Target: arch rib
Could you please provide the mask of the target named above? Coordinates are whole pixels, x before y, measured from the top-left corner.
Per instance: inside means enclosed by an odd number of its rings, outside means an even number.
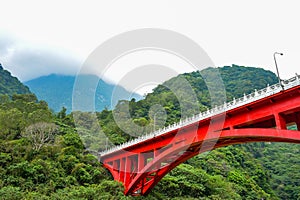
[[[300,143],[300,131],[275,129],[269,128],[244,128],[238,129],[224,130],[220,132],[215,132],[207,134],[205,140],[196,140],[196,136],[193,140],[187,140],[184,145],[173,145],[173,147],[165,151],[157,156],[150,162],[137,174],[129,185],[125,190],[125,194],[138,195],[147,195],[156,184],[170,171],[183,162],[203,152],[235,144],[254,142],[279,142]]]

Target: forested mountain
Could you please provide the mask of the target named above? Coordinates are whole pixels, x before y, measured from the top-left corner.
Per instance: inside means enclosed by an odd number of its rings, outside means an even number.
[[[48,102],[50,108],[57,112],[64,106],[68,111],[72,111],[72,102],[73,88],[76,78],[75,76],[68,76],[64,75],[50,74],[52,75],[44,76],[23,83],[28,86],[33,93],[35,93],[38,99],[42,99]],[[120,86],[109,84],[100,79],[95,93],[95,110],[100,111],[106,107],[110,109],[114,107],[119,99],[124,99],[131,95],[130,93]],[[90,81],[98,80],[98,77],[93,75],[85,75],[87,85]],[[111,103],[113,90],[116,88],[117,86],[118,95],[118,99]],[[131,98],[141,99],[142,97],[137,94],[133,94]],[[87,86],[87,90],[92,89],[92,86]]]
[[[6,70],[4,70],[0,62],[0,94],[6,94],[10,96],[11,96],[14,94],[26,94],[30,93],[30,92],[29,88],[25,86],[15,77],[11,76],[10,72],[9,72]]]
[[[126,111],[123,106],[128,103],[133,123],[140,125],[140,129],[135,130],[139,135],[152,130],[155,121],[149,110],[151,106],[159,104],[165,111],[167,116],[166,123],[170,124],[179,120],[182,114],[179,103],[182,86],[179,86],[178,96],[174,95],[167,86],[178,83],[176,79],[185,78],[193,88],[198,99],[199,110],[204,110],[211,106],[209,94],[201,76],[196,72],[179,75],[159,86],[142,100],[120,101],[113,111],[107,109],[97,113],[98,121],[93,121],[93,113],[81,112],[67,114],[65,108],[56,114],[52,114],[45,101],[38,101],[33,94],[21,95],[14,95],[10,98],[3,95],[0,99],[0,198],[5,199],[165,199],[213,199],[217,200],[226,199],[300,199],[300,146],[289,144],[261,143],[231,146],[218,149],[197,156],[180,165],[165,176],[147,197],[123,197],[123,188],[121,184],[114,181],[110,175],[97,160],[94,156],[88,153],[86,149],[105,150],[105,141],[96,134],[99,130],[99,124],[112,143],[119,144],[135,136],[126,130],[133,128],[125,122],[121,125],[122,129],[115,123],[113,115],[123,115]],[[276,76],[271,72],[262,69],[237,66],[218,68],[224,82],[228,100],[276,82]],[[212,68],[208,68],[201,73],[211,73]],[[37,133],[43,133],[43,140],[37,140],[41,135]],[[163,126],[157,121],[156,128]],[[187,114],[194,113],[188,110]]]

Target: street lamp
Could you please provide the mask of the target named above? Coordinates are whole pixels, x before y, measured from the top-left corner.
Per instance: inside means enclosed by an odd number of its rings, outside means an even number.
[[[283,56],[283,53],[281,53],[275,52],[273,55],[275,63],[277,73],[278,79],[278,81],[279,83],[282,88],[283,89],[284,89],[282,84],[281,83],[281,79],[279,73],[278,66],[277,65],[276,56],[277,54]]]

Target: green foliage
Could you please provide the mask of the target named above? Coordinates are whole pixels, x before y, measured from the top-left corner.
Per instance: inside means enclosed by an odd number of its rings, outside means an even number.
[[[255,152],[260,152],[259,158],[258,156],[257,159],[264,167],[264,171],[260,171],[260,173],[266,173],[266,172],[270,174],[270,186],[276,195],[282,199],[298,199],[300,195],[299,185],[300,185],[300,150],[299,145],[295,144],[277,143],[263,143],[262,145],[256,144],[252,144],[244,147],[248,150],[250,148],[254,155],[259,155]],[[261,179],[261,176],[256,178]]]
[[[44,101],[38,101],[34,95],[15,95],[11,98],[3,98],[0,104],[0,175],[0,199],[96,199],[118,199],[125,198],[123,194],[123,187],[118,183],[107,179],[112,179],[107,172],[93,155],[84,153],[84,147],[80,137],[74,128],[71,115],[67,115],[64,110],[57,116],[53,115]],[[40,146],[42,140],[45,142]],[[57,125],[53,125],[54,121]]]
[[[2,200],[18,200],[22,199],[23,195],[21,191],[20,192],[20,188],[16,187],[8,186],[9,187],[4,187],[0,188],[0,196]]]
[[[0,66],[0,95],[7,95],[10,97],[14,95],[15,94],[29,94],[30,92],[29,88],[25,86],[15,77],[11,76],[10,72],[7,72],[9,71],[3,69],[1,63]],[[1,103],[1,99],[0,101]]]
[[[204,200],[213,199],[217,200],[224,199],[300,199],[300,168],[299,145],[259,143],[243,145],[235,145],[214,150],[194,157],[174,169],[163,178],[148,196],[135,198],[124,196],[122,184],[112,180],[110,173],[99,163],[96,157],[88,153],[87,149],[97,151],[105,149],[107,145],[120,144],[136,136],[152,131],[154,126],[158,128],[176,122],[183,116],[179,102],[183,102],[187,109],[184,114],[188,116],[200,110],[205,110],[212,106],[206,83],[201,75],[211,76],[214,69],[209,68],[202,71],[183,74],[173,78],[156,88],[142,100],[119,101],[114,111],[106,109],[95,114],[87,112],[75,112],[68,114],[65,108],[56,114],[52,113],[45,101],[40,101],[32,94],[18,95],[10,93],[2,93],[7,95],[0,95],[0,199],[102,199],[200,199]],[[248,68],[234,65],[230,67],[219,68],[226,90],[226,96],[228,100],[253,91],[254,88],[259,89],[276,82],[276,77],[271,72],[256,68]],[[26,129],[37,123],[55,123],[58,128],[51,140],[44,145],[37,151],[29,137],[23,137]],[[198,102],[192,102],[190,97],[185,98],[185,90],[190,89],[185,85],[180,85],[180,81],[175,79],[186,79],[198,98]],[[157,104],[161,105],[167,115],[166,124],[160,123],[161,118],[158,114],[154,120],[155,112],[149,108]],[[132,119],[126,119],[121,126],[114,121],[114,113],[120,115],[126,115],[126,104],[128,107]],[[168,86],[179,88],[175,96]],[[105,140],[104,133],[109,138],[110,144]],[[216,87],[216,94],[222,95]],[[133,130],[130,134],[124,130]]]

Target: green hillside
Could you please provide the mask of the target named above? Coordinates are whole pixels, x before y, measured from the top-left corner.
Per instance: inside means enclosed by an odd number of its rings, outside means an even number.
[[[19,95],[14,95],[10,98],[0,98],[0,199],[163,199],[212,199],[216,200],[227,199],[300,199],[300,146],[289,144],[257,143],[253,144],[229,146],[199,155],[180,165],[165,176],[147,197],[124,197],[122,185],[114,181],[109,173],[102,166],[93,155],[89,154],[86,149],[101,150],[105,149],[106,139],[96,137],[100,126],[114,144],[122,143],[134,137],[133,133],[124,132],[114,121],[113,112],[118,115],[125,114],[124,105],[129,104],[131,121],[144,127],[134,131],[139,135],[153,130],[154,121],[150,111],[151,106],[159,104],[165,111],[167,115],[166,123],[169,124],[179,120],[182,114],[178,99],[166,86],[178,83],[178,78],[185,78],[193,88],[198,99],[196,103],[200,110],[206,110],[211,104],[208,91],[199,73],[193,72],[180,75],[155,88],[153,93],[147,95],[144,100],[119,101],[114,111],[106,110],[97,113],[98,121],[94,121],[92,113],[82,112],[67,114],[65,108],[56,114],[52,114],[45,101],[38,101],[33,94]],[[228,100],[234,97],[238,97],[255,89],[259,89],[276,82],[276,76],[271,72],[262,69],[237,66],[219,68],[226,90],[226,96]],[[126,130],[132,128],[125,120],[120,126]],[[184,94],[183,87],[178,86],[178,95]],[[155,128],[162,126],[157,116]],[[211,73],[212,68],[208,68],[200,73]],[[41,134],[37,133],[43,133],[45,140],[39,140]],[[189,102],[187,97],[186,106],[196,102]],[[193,114],[192,108],[186,114]],[[76,117],[76,127],[73,121]]]
[[[29,88],[25,86],[15,77],[11,76],[10,72],[9,72],[6,70],[4,70],[0,62],[0,94],[5,94],[11,96],[14,94],[26,94],[30,93],[30,92]]]

